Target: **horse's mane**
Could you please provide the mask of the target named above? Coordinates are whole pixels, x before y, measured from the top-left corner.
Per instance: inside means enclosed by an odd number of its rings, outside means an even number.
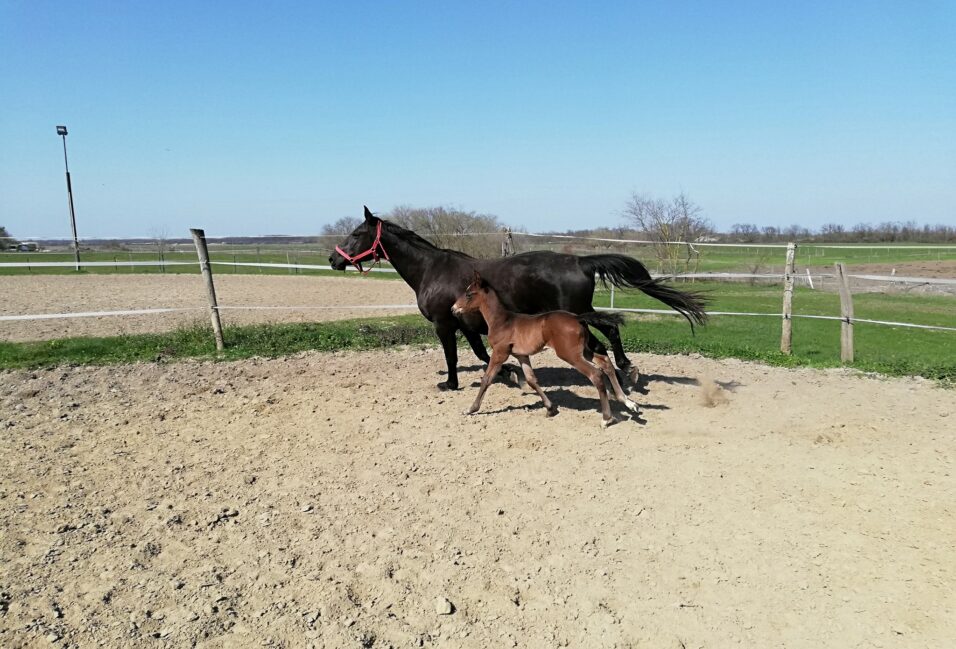
[[[383,219],[381,219],[384,229],[390,233],[398,237],[410,245],[420,250],[427,251],[440,251],[468,259],[474,259],[471,256],[459,251],[451,249],[439,248],[416,233],[397,224],[397,223]]]

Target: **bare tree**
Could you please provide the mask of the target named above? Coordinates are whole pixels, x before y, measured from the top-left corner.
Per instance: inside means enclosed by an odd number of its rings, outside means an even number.
[[[334,222],[329,224],[325,224],[322,228],[322,235],[341,235],[350,233],[362,223],[360,218],[349,216],[343,216]]]
[[[742,242],[756,242],[760,235],[759,229],[755,224],[743,223],[734,223],[730,231],[730,235],[736,240]]]
[[[18,243],[18,240],[11,236],[7,230],[4,226],[0,226],[0,249],[5,249],[13,247],[15,249]]]
[[[501,224],[496,216],[463,211],[458,209],[442,207],[414,208],[407,206],[396,206],[388,216],[389,219],[415,232],[438,247],[457,250],[473,256],[484,257],[493,257],[502,254],[502,242],[505,238],[505,226]]]
[[[655,254],[658,260],[660,272],[671,274],[689,271],[692,260],[699,264],[699,255],[697,250],[692,244],[713,232],[713,226],[707,219],[701,216],[701,208],[682,192],[669,201],[642,194],[634,193],[625,205],[623,216],[653,242]]]
[[[165,257],[170,247],[168,240],[168,228],[165,226],[153,226],[151,229],[151,235],[154,240],[156,246],[161,272],[165,273]]]

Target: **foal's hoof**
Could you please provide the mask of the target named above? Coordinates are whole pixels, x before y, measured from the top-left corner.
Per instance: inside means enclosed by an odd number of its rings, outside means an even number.
[[[619,419],[612,417],[610,419],[606,419],[602,421],[602,429],[605,429],[615,424],[619,423]]]
[[[454,391],[459,389],[458,383],[452,383],[445,381],[446,382],[441,382],[437,384],[437,388],[441,391]]]
[[[463,411],[462,410],[462,414],[466,416],[468,416],[473,415],[476,411],[471,409],[467,409]]]
[[[558,414],[558,410],[557,407],[553,407],[546,409],[546,417],[553,417]]]
[[[638,412],[638,405],[633,401],[629,399],[626,399],[624,403],[628,410],[632,411],[633,412]]]

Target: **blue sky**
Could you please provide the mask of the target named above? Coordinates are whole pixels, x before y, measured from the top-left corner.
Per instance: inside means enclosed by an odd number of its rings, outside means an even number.
[[[666,197],[685,190],[720,228],[739,222],[773,225],[874,222],[911,219],[930,224],[956,222],[956,2],[769,3],[765,2],[345,2],[337,3],[245,2],[59,2],[0,0],[0,223],[22,237],[68,237],[69,228],[61,145],[54,125],[66,124],[80,236],[186,235],[188,227],[205,227],[208,234],[313,233],[343,215],[360,216],[363,203],[384,212],[399,204],[452,206],[498,215],[504,222],[534,231],[621,224],[620,211],[633,190]]]

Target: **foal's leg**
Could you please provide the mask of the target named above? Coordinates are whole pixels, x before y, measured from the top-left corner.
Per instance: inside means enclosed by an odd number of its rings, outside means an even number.
[[[546,415],[550,417],[557,414],[557,410],[549,399],[539,386],[532,368],[529,357],[526,355],[521,356],[516,356],[521,366],[528,384],[535,390],[542,400],[546,408]]]
[[[624,393],[618,381],[616,372],[608,356],[601,354],[593,354],[593,361],[604,373],[608,377],[616,397],[621,402],[630,410],[634,412],[638,412],[638,407],[636,403],[629,399]]]
[[[603,325],[594,324],[593,326],[606,336],[611,344],[618,367],[619,367],[632,384],[637,384],[639,377],[639,369],[627,357],[624,351],[620,335],[619,328],[615,325]]]
[[[492,354],[486,372],[482,378],[477,396],[471,407],[464,414],[472,414],[478,411],[485,392],[499,371],[504,362],[510,354],[510,346],[499,349],[493,349]]]
[[[481,336],[478,332],[462,327],[462,332],[477,357],[486,364],[490,362],[490,358]],[[522,381],[521,374],[515,366],[506,363],[503,368],[512,375],[516,384],[520,386]]]
[[[584,358],[584,344],[573,350],[556,346],[555,351],[558,356],[570,364],[589,379],[598,391],[600,399],[600,408],[603,418],[602,427],[607,427],[619,421],[612,415],[603,379],[603,372],[595,365]]]
[[[618,380],[617,373],[610,361],[606,347],[588,330],[589,337],[582,354],[585,360],[590,362],[593,361],[604,373],[608,378],[614,391],[616,398],[623,403],[630,410],[636,412],[638,408],[636,404],[625,395]]]

